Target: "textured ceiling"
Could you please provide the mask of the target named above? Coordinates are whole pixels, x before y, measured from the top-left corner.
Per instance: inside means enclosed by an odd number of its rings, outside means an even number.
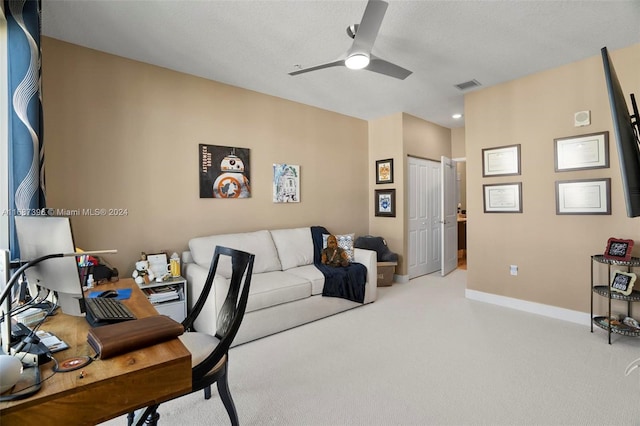
[[[463,94],[455,85],[474,79],[486,87],[597,55],[603,45],[613,50],[640,42],[640,1],[557,1],[549,0],[527,1],[421,1],[391,0],[372,53],[414,72],[404,81],[363,70],[354,71],[341,67],[325,69],[293,77],[288,75],[298,64],[303,68],[334,60],[347,51],[352,41],[344,31],[349,25],[360,22],[367,0],[335,1],[282,0],[278,1],[237,0],[233,1],[157,0],[136,1],[110,0],[43,0],[42,32],[45,36],[232,85],[364,119],[373,119],[398,112],[404,112],[449,128],[463,127],[465,120],[453,120],[450,115],[464,110]]]

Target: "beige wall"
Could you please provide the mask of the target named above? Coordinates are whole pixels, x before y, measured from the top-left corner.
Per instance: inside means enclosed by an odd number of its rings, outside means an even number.
[[[617,150],[614,138],[601,58],[599,52],[591,58],[514,81],[468,94],[465,99],[468,223],[468,288],[475,290],[586,312],[590,311],[590,255],[602,253],[609,237],[640,240],[640,218],[627,218],[622,192]],[[598,132],[610,131],[610,168],[556,173],[554,169],[554,138]],[[555,180],[611,178],[612,215],[556,215],[555,196]],[[482,184],[523,182],[523,214],[483,214]],[[482,178],[481,149],[512,144],[522,144],[522,174],[518,176]],[[640,44],[610,53],[624,92],[640,94]],[[573,127],[574,112],[590,109],[592,121],[590,127]],[[519,265],[519,276],[511,276],[508,269],[510,264]],[[640,246],[635,247],[633,255],[640,256]]]
[[[384,237],[391,251],[399,254],[399,265],[403,265],[403,243],[404,191],[404,166],[402,146],[403,130],[403,113],[397,113],[392,115],[369,121],[368,125],[369,131],[369,161],[373,166],[368,174],[370,190],[369,204],[369,234]],[[375,217],[375,193],[376,189],[396,189],[396,217]],[[394,169],[393,183],[381,184],[376,184],[375,168],[376,160],[393,159]],[[396,269],[400,271],[401,266]]]
[[[403,137],[404,151],[407,156],[413,156],[440,162],[441,156],[446,156],[451,157],[451,129],[446,128],[405,113],[403,116]]]
[[[370,235],[383,236],[387,241],[390,250],[399,254],[399,261],[396,270],[396,274],[407,275],[407,266],[405,262],[408,250],[408,227],[405,212],[408,201],[405,190],[407,183],[406,169],[408,156],[412,156],[440,161],[442,155],[451,157],[451,130],[404,113],[399,113],[389,116],[369,121],[369,154],[371,165],[377,160],[389,158],[394,158],[394,184],[375,184],[375,174],[371,178],[371,197],[373,197],[375,189],[396,189],[396,217],[374,217],[374,200],[370,201],[371,207]]]
[[[460,159],[466,157],[465,142],[465,128],[458,128],[454,129],[451,129],[451,154],[453,158]],[[462,209],[466,211],[466,161],[459,161],[457,164],[457,176],[459,192],[459,199]]]
[[[402,254],[398,274],[405,274],[405,167],[407,155],[435,159],[442,155],[467,157],[466,182],[468,221],[468,288],[475,290],[589,312],[589,255],[602,252],[609,236],[640,240],[640,220],[625,217],[616,148],[612,135],[609,169],[561,173],[554,173],[553,138],[612,129],[600,56],[473,93],[466,96],[466,129],[452,131],[400,112],[369,122],[90,50],[43,37],[43,81],[45,118],[47,195],[49,207],[65,209],[127,208],[126,217],[73,217],[77,245],[86,249],[119,248],[119,254],[108,259],[128,275],[140,251],[182,251],[190,237],[215,233],[322,224],[335,233],[350,232],[385,236],[392,250]],[[198,199],[197,145],[201,143],[251,148],[252,198],[243,200]],[[612,178],[612,216],[559,216],[555,214],[555,180],[608,177]],[[522,181],[524,214],[482,214],[482,183]],[[521,143],[522,147],[522,176],[481,178],[481,148]],[[272,204],[271,195],[272,164],[279,162],[301,165],[301,204]],[[640,45],[611,53],[625,92],[640,93],[639,73]],[[396,188],[396,218],[374,217],[373,189]],[[375,185],[375,160],[394,158],[394,184]],[[591,127],[573,128],[573,112],[587,109],[592,111]],[[509,276],[509,264],[519,265],[519,276]],[[460,140],[466,141],[461,155]]]
[[[49,207],[60,209],[127,208],[127,215],[116,217],[76,216],[72,220],[77,246],[86,249],[118,248],[119,254],[106,258],[121,270],[121,275],[129,275],[141,251],[183,251],[191,237],[219,233],[316,225],[324,225],[333,233],[354,232],[358,235],[367,235],[371,202],[368,178],[372,170],[368,156],[368,125],[365,121],[99,52],[43,37],[43,97],[45,124],[47,201]],[[198,185],[198,143],[247,148],[251,150],[251,198],[235,200],[200,199]],[[301,204],[276,204],[272,202],[272,166],[275,162],[301,165]]]

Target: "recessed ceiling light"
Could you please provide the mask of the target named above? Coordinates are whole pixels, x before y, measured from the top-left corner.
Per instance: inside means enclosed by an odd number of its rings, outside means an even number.
[[[453,114],[452,117],[452,118],[457,119],[463,118],[462,117],[463,115],[459,113],[455,113],[457,114]]]

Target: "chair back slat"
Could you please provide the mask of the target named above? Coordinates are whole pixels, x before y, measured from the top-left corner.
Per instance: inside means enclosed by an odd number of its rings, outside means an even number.
[[[230,279],[228,293],[218,315],[216,326],[216,336],[220,341],[212,353],[207,356],[201,363],[194,367],[192,371],[194,380],[207,372],[226,354],[234,339],[241,324],[247,305],[255,255],[226,247],[216,246],[210,269],[203,290],[189,315],[183,322],[185,329],[193,330],[193,323],[201,311],[211,291],[220,256],[230,256],[232,265],[232,275]]]
[[[232,267],[232,275],[230,281],[229,289],[227,295],[219,313],[216,324],[217,328],[216,332],[216,336],[222,339],[230,332],[235,320],[239,315],[243,315],[246,307],[246,301],[243,306],[239,306],[242,301],[238,299],[242,286],[242,278],[248,276],[249,282],[253,262],[249,257],[254,255],[242,256],[237,253],[231,253]],[[247,282],[247,278],[245,278],[244,288],[248,288]]]

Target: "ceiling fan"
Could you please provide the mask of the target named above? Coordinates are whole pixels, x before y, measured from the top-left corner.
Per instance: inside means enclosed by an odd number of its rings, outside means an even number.
[[[413,72],[371,54],[372,49],[388,6],[388,3],[378,0],[369,0],[366,7],[360,24],[355,24],[347,28],[347,33],[353,40],[352,46],[346,53],[336,60],[331,62],[290,72],[289,75],[293,76],[330,67],[341,66],[345,66],[351,69],[364,69],[399,79],[403,80]]]

